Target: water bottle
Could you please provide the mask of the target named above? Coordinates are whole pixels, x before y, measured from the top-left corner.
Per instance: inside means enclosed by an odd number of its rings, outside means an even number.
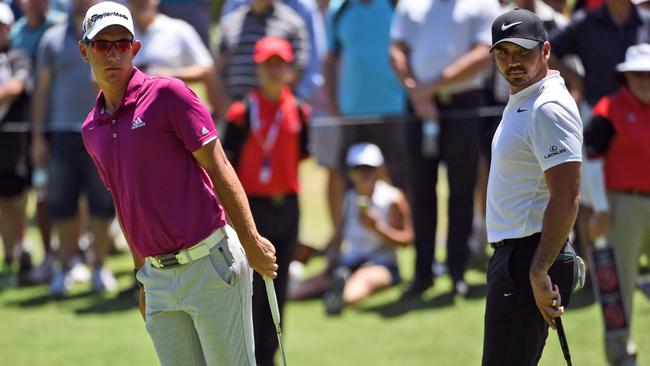
[[[36,191],[36,197],[38,202],[43,201],[46,197],[46,188],[48,177],[47,170],[43,168],[37,168],[33,170],[32,179],[32,184]]]
[[[434,158],[438,157],[439,151],[439,136],[440,130],[439,121],[432,119],[427,119],[422,122],[422,141],[421,146],[422,156],[430,158]]]

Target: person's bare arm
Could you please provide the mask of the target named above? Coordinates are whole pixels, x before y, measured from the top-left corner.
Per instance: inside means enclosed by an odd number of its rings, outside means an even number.
[[[228,60],[226,56],[220,53],[215,57],[214,70],[208,76],[208,82],[213,84],[213,86],[208,88],[208,97],[213,108],[213,112],[215,116],[220,117],[225,113],[227,107],[230,103],[223,78],[223,72],[228,66]]]
[[[49,106],[49,96],[51,85],[51,79],[52,77],[50,68],[41,68],[36,75],[36,83],[31,105],[32,113],[32,139],[31,156],[34,167],[44,167],[47,160],[47,151],[48,147],[45,137],[45,122]]]
[[[559,290],[556,285],[552,284],[548,271],[555,261],[561,249],[565,243],[576,218],[580,200],[581,162],[567,162],[551,168],[545,171],[545,179],[550,195],[549,201],[544,213],[540,243],[531,263],[530,272],[530,279],[536,303],[542,315],[551,328],[555,329],[554,318],[561,316],[564,311],[561,301]],[[554,298],[558,301],[556,308],[550,306]]]
[[[424,91],[432,98],[440,88],[450,85],[472,78],[478,73],[485,69],[490,65],[491,59],[489,51],[490,46],[480,43],[473,46],[474,47],[454,62],[443,69],[438,78],[424,83]]]
[[[391,44],[389,50],[389,54],[391,65],[396,75],[402,84],[407,90],[415,88],[417,84],[417,82],[410,67],[409,58],[410,49],[407,43],[402,41],[398,41]]]
[[[408,202],[403,194],[400,194],[400,198],[389,207],[389,216],[387,222],[383,223],[382,221],[364,217],[365,221],[364,224],[370,225],[370,228],[382,237],[386,241],[396,246],[404,247],[409,245],[412,242],[414,235],[411,212]]]
[[[409,60],[410,48],[406,42],[402,41],[397,41],[392,43],[389,49],[389,55],[392,67],[398,78],[407,92],[412,105],[416,113],[420,118],[427,119],[438,119],[438,115],[437,108],[433,101],[433,94],[429,95],[426,85],[417,80],[410,66]]]
[[[193,82],[203,82],[206,78],[210,72],[212,65],[207,66],[205,65],[193,65],[178,69],[173,76],[182,80],[188,83]]]
[[[220,201],[223,205],[245,250],[250,266],[262,275],[273,278],[277,277],[277,269],[275,249],[270,242],[259,234],[255,225],[245,193],[235,172],[223,150],[219,139],[216,139],[192,153],[195,158],[207,173],[212,181]]]
[[[339,59],[338,53],[330,52],[329,51],[323,64],[324,88],[328,101],[329,111],[332,116],[339,116],[340,112],[337,99],[337,74]]]
[[[26,84],[24,80],[17,78],[12,78],[3,84],[0,88],[0,105],[11,104],[17,97],[21,95],[25,89]]]

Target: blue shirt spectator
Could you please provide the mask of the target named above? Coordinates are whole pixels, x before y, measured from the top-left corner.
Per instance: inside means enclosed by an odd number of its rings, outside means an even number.
[[[337,99],[338,108],[342,115],[358,114],[402,114],[406,107],[405,93],[389,62],[390,29],[394,8],[391,0],[374,0],[367,3],[360,0],[335,0],[330,3],[328,18],[328,51],[339,55],[340,69],[337,80],[338,84]],[[344,9],[340,8],[347,2]]]
[[[39,41],[46,30],[53,25],[65,21],[66,15],[60,12],[51,10],[48,13],[45,21],[36,27],[33,28],[28,25],[27,17],[24,16],[17,20],[12,29],[10,35],[10,40],[12,47],[23,50],[30,58],[33,62],[35,59],[36,49]]]

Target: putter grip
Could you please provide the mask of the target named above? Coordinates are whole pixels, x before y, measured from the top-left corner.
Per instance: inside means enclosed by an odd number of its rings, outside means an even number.
[[[268,277],[264,277],[266,291],[269,302],[273,320],[275,324],[280,324],[280,314],[276,294],[274,286],[273,279]]]

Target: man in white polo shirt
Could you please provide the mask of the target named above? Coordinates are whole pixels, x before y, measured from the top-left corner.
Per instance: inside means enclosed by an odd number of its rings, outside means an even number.
[[[573,288],[575,254],[567,239],[576,216],[579,203],[582,135],[582,127],[577,107],[558,72],[548,69],[550,47],[542,21],[530,11],[516,9],[498,16],[492,26],[492,49],[498,69],[511,86],[511,95],[492,143],[492,159],[489,177],[487,199],[487,218],[488,240],[495,250],[488,272],[488,292],[486,304],[483,365],[536,365],[541,356],[549,326],[555,329],[555,319],[563,314]]]

